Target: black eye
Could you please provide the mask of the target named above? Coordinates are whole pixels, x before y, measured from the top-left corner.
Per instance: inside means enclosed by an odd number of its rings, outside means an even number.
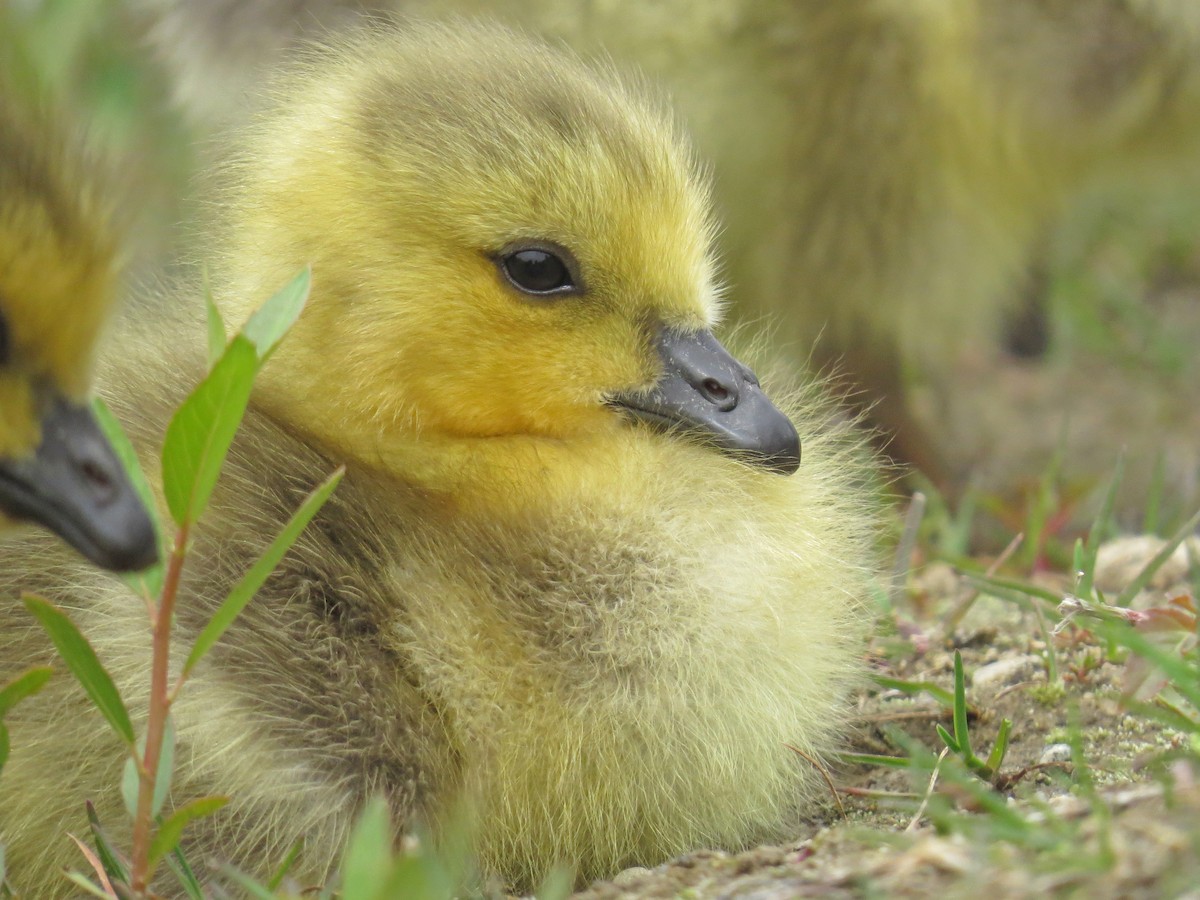
[[[576,286],[569,267],[560,256],[551,251],[537,248],[526,248],[510,252],[502,256],[499,261],[501,269],[510,282],[523,292],[538,295],[547,295],[572,292]]]

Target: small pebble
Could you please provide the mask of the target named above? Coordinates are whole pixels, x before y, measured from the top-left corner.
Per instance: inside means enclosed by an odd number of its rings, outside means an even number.
[[[1072,758],[1072,749],[1070,745],[1065,743],[1056,743],[1048,746],[1044,749],[1039,759],[1039,764],[1052,764],[1069,762]]]
[[[976,669],[971,677],[972,687],[977,691],[987,694],[993,694],[1005,687],[1030,678],[1043,667],[1042,657],[1031,655],[1004,658]]]

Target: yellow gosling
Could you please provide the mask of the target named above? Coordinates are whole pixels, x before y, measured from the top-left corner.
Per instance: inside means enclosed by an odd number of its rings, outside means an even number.
[[[231,804],[184,839],[190,859],[219,858],[263,874],[303,839],[300,877],[320,881],[333,870],[353,819],[371,794],[384,795],[402,826],[424,820],[440,832],[455,809],[470,809],[482,868],[526,891],[561,861],[587,879],[703,846],[741,847],[787,836],[814,801],[815,772],[788,744],[818,757],[836,742],[858,672],[877,525],[868,459],[812,387],[776,405],[712,335],[718,308],[706,182],[675,125],[642,91],[500,27],[373,27],[313,53],[275,83],[277,107],[254,124],[223,179],[211,274],[223,312],[235,322],[308,261],[316,279],[308,309],[267,367],[186,571],[177,632],[189,640],[302,496],[337,463],[348,465],[342,486],[247,611],[196,672],[177,705],[176,804],[202,794],[228,794]],[[47,702],[23,704],[11,724],[13,755],[0,786],[0,827],[14,884],[41,897],[63,891],[55,871],[75,854],[63,831],[80,829],[87,796],[119,839],[123,817],[115,797],[120,753],[69,684]],[[203,371],[202,313],[146,297],[121,329],[128,352],[107,362],[101,381],[149,458],[184,373]],[[56,560],[53,548],[30,542],[22,560],[5,560],[0,585],[31,587],[71,607],[133,704],[146,696],[147,646],[139,608],[116,583]],[[14,612],[0,609],[0,670],[45,658],[45,649]]]
[[[30,520],[51,529],[94,563],[116,570],[142,568],[155,560],[156,547],[149,519],[90,411],[88,398],[97,340],[114,298],[116,274],[116,251],[105,206],[87,175],[86,164],[54,118],[18,78],[0,73],[0,528]],[[0,544],[0,554],[13,551]]]

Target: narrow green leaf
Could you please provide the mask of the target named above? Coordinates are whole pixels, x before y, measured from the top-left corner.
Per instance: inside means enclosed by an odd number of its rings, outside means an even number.
[[[949,691],[934,682],[899,679],[881,675],[872,675],[872,680],[882,687],[899,691],[911,696],[923,692],[927,693],[940,703],[948,708],[952,708],[954,703],[954,695]]]
[[[965,677],[961,654],[957,649],[954,658],[954,683],[955,701],[953,711],[954,735],[964,759],[969,760],[974,756],[971,746],[967,720],[967,708],[965,698]]]
[[[246,892],[246,895],[254,900],[278,900],[275,894],[251,877],[230,866],[225,865],[218,867],[221,874],[235,883]],[[343,900],[350,900],[349,895],[341,894]]]
[[[1113,475],[1100,510],[1089,532],[1082,561],[1078,563],[1076,571],[1082,571],[1083,575],[1078,590],[1079,597],[1090,597],[1092,589],[1097,555],[1100,545],[1109,532],[1117,493],[1124,475],[1124,455],[1118,457]]]
[[[838,761],[845,764],[901,768],[908,768],[912,765],[912,761],[906,757],[896,757],[877,754],[867,754],[847,751],[834,754]]]
[[[129,746],[134,743],[134,732],[125,706],[111,678],[102,665],[88,642],[64,613],[50,602],[38,597],[27,595],[22,599],[29,612],[37,619],[49,636],[68,668],[77,679],[94,706],[98,709],[121,739]]]
[[[101,898],[101,900],[111,900],[110,895],[92,882],[89,878],[78,872],[65,872],[64,875],[70,882],[91,896]]]
[[[214,302],[206,271],[204,275],[203,290],[206,308],[208,364],[210,370],[220,358],[227,346],[227,337],[224,324],[219,310]]]
[[[198,637],[186,661],[183,671],[185,677],[220,638],[249,602],[314,516],[328,499],[344,475],[345,467],[340,467],[311,492],[273,541],[232,590]]]
[[[152,817],[158,816],[169,794],[173,773],[176,734],[172,718],[168,715],[166,719],[152,799],[151,812]],[[126,757],[121,786],[122,796],[127,810],[132,817],[136,815],[138,797],[140,790],[140,777],[137,764],[132,755]],[[139,760],[144,759],[146,738],[144,733],[137,743],[137,756]]]
[[[422,851],[413,854],[401,856],[394,860],[387,878],[380,891],[370,896],[384,898],[411,897],[426,900],[451,900],[455,894],[453,884],[435,856]],[[357,896],[344,891],[343,900],[358,900]]]
[[[940,724],[935,724],[935,730],[946,746],[950,748],[955,754],[961,754],[961,747],[956,739]]]
[[[129,884],[129,877],[127,868],[119,855],[111,845],[95,811],[94,805],[90,800],[85,803],[89,825],[98,857],[105,872],[111,881],[119,881],[125,884]]]
[[[1196,531],[1197,526],[1200,522],[1200,510],[1176,531],[1163,547],[1143,568],[1135,578],[1120,594],[1114,603],[1115,606],[1127,607],[1140,592],[1150,581],[1158,570],[1175,551],[1182,542]]]
[[[294,865],[300,854],[303,848],[303,841],[297,841],[290,850],[282,863],[275,871],[268,882],[267,886],[269,890],[274,891],[279,889],[288,873]]]
[[[0,771],[2,771],[8,757],[10,750],[10,741],[7,727],[0,721]]]
[[[184,890],[190,900],[206,900],[203,890],[191,866],[188,862],[180,847],[176,846],[172,852],[166,856],[165,861]]]
[[[381,897],[389,879],[393,854],[390,819],[386,803],[379,796],[370,800],[360,816],[352,832],[341,866],[342,900],[374,900]]]
[[[998,772],[1006,755],[1012,724],[1011,720],[1003,718],[1001,724],[996,741],[986,763],[986,768],[992,773]]]
[[[306,267],[292,281],[273,296],[254,313],[240,331],[254,346],[260,361],[265,361],[302,312],[311,288],[311,270]]]
[[[41,690],[53,673],[53,668],[46,666],[40,666],[28,669],[0,688],[0,721],[4,718],[15,704]]]
[[[246,408],[258,362],[254,346],[241,336],[234,338],[208,375],[178,408],[167,427],[162,453],[164,494],[173,519],[179,527],[194,523],[204,511],[217,481],[224,460]]]
[[[187,825],[194,820],[211,815],[229,803],[229,798],[216,796],[199,798],[174,811],[170,817],[160,825],[151,842],[148,858],[151,871],[163,857],[177,846]]]
[[[135,449],[115,416],[103,401],[98,398],[93,401],[93,410],[102,429],[114,450],[151,520],[159,549],[159,561],[149,568],[138,573],[123,573],[120,577],[137,594],[153,598],[161,595],[167,555],[161,524],[158,516],[155,497],[138,459]]]

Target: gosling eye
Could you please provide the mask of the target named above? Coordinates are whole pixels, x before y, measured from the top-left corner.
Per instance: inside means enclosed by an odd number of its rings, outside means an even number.
[[[579,283],[574,273],[574,261],[564,249],[552,247],[534,246],[521,246],[504,251],[498,258],[498,265],[505,278],[521,292],[539,297],[578,293],[580,289]]]

